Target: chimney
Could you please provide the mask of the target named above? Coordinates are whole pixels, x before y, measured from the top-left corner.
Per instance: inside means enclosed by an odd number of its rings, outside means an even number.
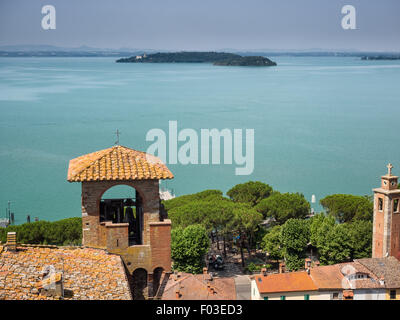
[[[285,266],[285,262],[280,262],[279,265],[279,273],[285,273],[286,271]]]
[[[16,251],[16,243],[17,245],[16,238],[16,232],[8,232],[7,235],[7,246],[8,250],[12,251]]]
[[[264,277],[267,276],[267,269],[266,268],[262,268],[261,271],[261,273]]]
[[[208,271],[207,267],[203,267],[203,274],[207,274],[208,272]]]

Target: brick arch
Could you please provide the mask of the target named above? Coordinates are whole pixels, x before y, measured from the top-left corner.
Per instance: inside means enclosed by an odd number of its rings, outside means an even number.
[[[110,186],[104,186],[103,190],[99,192],[101,193],[100,194],[97,200],[96,199],[98,208],[100,206],[100,202],[103,196],[106,192],[114,187],[124,185],[132,188],[139,193],[140,197],[142,198],[143,208],[144,212],[147,209],[146,206],[147,203],[145,194],[144,193],[139,186],[138,188],[134,182],[126,181],[111,181],[110,180],[111,184]]]
[[[143,300],[147,298],[148,296],[147,287],[148,289],[148,273],[146,269],[140,267],[135,269],[132,273],[132,289],[133,299],[136,300]]]
[[[152,290],[153,292],[153,296],[156,296],[156,294],[160,286],[160,282],[162,277],[162,273],[164,272],[164,268],[162,267],[157,267],[153,269],[153,286]]]

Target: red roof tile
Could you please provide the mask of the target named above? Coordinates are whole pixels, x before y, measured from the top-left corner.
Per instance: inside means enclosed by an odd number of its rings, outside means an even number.
[[[260,293],[290,292],[301,291],[314,291],[318,290],[317,286],[314,283],[309,275],[305,272],[287,272],[289,273],[271,274],[266,275],[268,276],[259,275],[254,277],[257,286]]]

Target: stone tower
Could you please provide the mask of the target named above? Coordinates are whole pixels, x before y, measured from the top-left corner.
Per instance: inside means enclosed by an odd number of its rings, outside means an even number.
[[[379,258],[389,256],[393,256],[400,260],[400,190],[398,187],[398,177],[393,175],[392,174],[392,165],[388,163],[388,173],[381,177],[381,186],[373,190],[374,194],[373,232],[373,239],[372,258]]]
[[[72,159],[69,164],[68,177],[68,182],[82,182],[82,244],[88,247],[101,248],[121,256],[130,275],[132,276],[135,288],[141,288],[134,295],[146,298],[155,295],[162,275],[171,272],[171,221],[166,218],[160,201],[159,186],[159,179],[172,179],[173,175],[162,161],[154,156],[122,146],[116,146]],[[103,194],[109,189],[117,185],[126,185],[132,188],[135,196],[131,198],[119,199],[102,199]]]

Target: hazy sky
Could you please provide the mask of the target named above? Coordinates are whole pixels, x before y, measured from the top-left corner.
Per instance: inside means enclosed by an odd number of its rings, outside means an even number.
[[[184,50],[253,49],[334,49],[383,50],[400,51],[400,0],[228,0],[57,0],[0,0],[0,45],[35,44],[46,44],[67,47],[87,46],[105,48],[119,48],[123,47],[151,49]],[[357,13],[357,30],[343,30],[341,26],[341,8],[347,4],[354,5]],[[42,15],[41,8],[45,5],[53,5],[56,9],[56,30],[43,30],[41,26]]]

